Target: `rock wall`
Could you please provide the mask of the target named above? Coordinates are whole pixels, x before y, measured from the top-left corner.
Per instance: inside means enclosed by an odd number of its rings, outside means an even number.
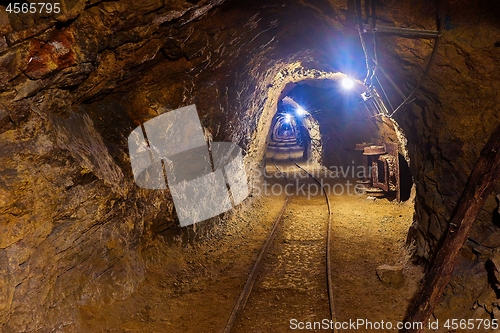
[[[0,85],[0,228],[2,235],[0,242],[0,327],[3,332],[60,331],[79,332],[79,307],[86,304],[113,302],[128,297],[145,277],[145,263],[140,250],[152,242],[153,226],[169,225],[176,220],[168,191],[150,191],[137,188],[134,183],[129,164],[126,138],[137,122],[121,104],[101,99],[126,81],[135,81],[140,72],[159,55],[166,36],[164,25],[185,24],[206,12],[214,4],[204,1],[196,5],[182,1],[145,1],[139,5],[133,2],[65,1],[61,15],[7,15],[4,6],[0,6],[0,71],[2,78]]]
[[[419,262],[430,263],[446,230],[470,174],[484,145],[495,127],[500,123],[499,97],[495,87],[500,78],[498,67],[500,53],[496,44],[500,38],[497,18],[500,13],[500,5],[495,1],[463,2],[450,1],[440,9],[431,4],[418,1],[380,1],[378,9],[379,15],[401,27],[436,30],[436,15],[439,11],[445,16],[442,39],[437,49],[434,64],[411,105],[400,110],[394,117],[407,137],[412,172],[416,183],[415,221],[408,236],[408,242],[414,246],[414,259]],[[492,287],[492,262],[500,245],[498,216],[494,214],[496,207],[495,194],[491,194],[488,199],[462,252],[453,279],[446,292],[442,304],[435,312],[442,318],[472,318],[472,315],[498,317],[498,310],[494,310],[497,298]],[[418,83],[432,52],[434,41],[427,40],[388,37],[379,39],[379,59],[385,69],[389,68],[398,85],[408,94]],[[495,193],[500,192],[500,183],[497,183]],[[410,11],[415,14],[405,16]]]

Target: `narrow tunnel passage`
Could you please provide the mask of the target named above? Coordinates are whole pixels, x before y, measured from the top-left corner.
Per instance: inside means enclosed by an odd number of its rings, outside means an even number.
[[[301,159],[307,156],[306,148],[300,138],[304,136],[303,131],[297,118],[291,113],[281,110],[279,110],[273,119],[270,130],[266,154],[266,159],[272,159],[287,160],[290,158]]]

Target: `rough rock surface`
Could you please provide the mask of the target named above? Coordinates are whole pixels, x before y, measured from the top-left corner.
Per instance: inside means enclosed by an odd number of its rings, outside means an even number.
[[[398,266],[382,265],[376,268],[376,273],[381,282],[388,285],[395,287],[400,287],[404,285],[405,280],[403,271],[404,267],[402,266]]]
[[[414,257],[417,261],[428,263],[432,261],[433,256],[446,229],[473,167],[483,147],[493,130],[500,122],[499,96],[494,87],[500,79],[498,68],[500,54],[495,44],[500,38],[500,30],[495,27],[500,10],[499,3],[491,1],[459,3],[450,1],[441,11],[445,17],[442,39],[438,47],[432,68],[415,96],[416,100],[408,107],[401,110],[394,116],[407,137],[412,172],[416,185],[415,222],[410,230],[408,241],[415,248]],[[487,300],[488,306],[487,311],[492,315],[491,304],[496,304],[497,300],[489,285],[487,260],[493,256],[493,251],[500,246],[498,234],[500,225],[496,210],[495,194],[491,194],[488,199],[463,250],[452,280],[445,293],[442,304],[436,311],[443,318],[471,318],[477,307],[478,299]],[[379,57],[384,68],[391,68],[391,73],[407,94],[415,87],[424,70],[432,52],[434,41],[386,37],[380,44]],[[399,27],[436,30],[436,24],[431,13],[440,11],[429,3],[414,1],[383,1],[387,9],[379,8],[388,17],[392,17]],[[414,12],[412,16],[403,17],[399,15],[410,10]],[[500,183],[496,183],[496,195],[500,189]]]
[[[364,60],[352,22],[353,2],[335,0],[311,3],[296,1],[210,1],[158,0],[134,1],[64,0],[60,15],[7,14],[0,5],[0,246],[0,321],[5,332],[52,331],[79,331],[78,307],[87,304],[113,302],[128,296],[143,278],[144,264],[140,251],[154,242],[154,235],[171,227],[177,221],[168,191],[148,191],[135,187],[128,161],[126,139],[131,130],[162,111],[196,103],[203,126],[215,141],[233,141],[244,148],[248,161],[259,161],[263,154],[268,128],[279,97],[287,84],[308,79],[331,78],[335,71],[351,72],[362,79]],[[467,1],[459,3],[453,0],[444,10],[450,18],[432,68],[412,104],[394,115],[408,141],[408,155],[416,184],[415,221],[408,238],[418,262],[431,261],[477,157],[490,133],[500,121],[499,96],[497,91],[500,31],[497,24],[500,13],[498,1]],[[494,195],[490,196],[469,239],[440,309],[442,313],[465,319],[472,310],[498,314],[495,291],[489,286],[490,262],[500,244],[500,222]],[[433,41],[387,37],[379,39],[379,61],[407,95],[416,86],[432,50]],[[381,0],[376,8],[380,23],[401,27],[435,29],[435,8],[430,2]]]

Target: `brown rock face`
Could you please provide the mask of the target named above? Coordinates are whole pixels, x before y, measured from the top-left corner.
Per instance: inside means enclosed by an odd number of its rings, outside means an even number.
[[[196,103],[204,130],[215,141],[231,141],[243,147],[247,162],[261,162],[271,120],[284,90],[301,81],[335,80],[335,72],[348,73],[362,80],[366,74],[365,60],[352,19],[353,1],[266,1],[178,0],[118,1],[62,0],[60,14],[6,14],[4,4],[0,6],[0,323],[4,332],[56,331],[79,332],[81,326],[80,307],[91,304],[105,304],[129,297],[144,277],[147,265],[141,251],[156,244],[156,233],[174,229],[177,222],[169,190],[142,190],[134,184],[128,156],[127,136],[137,125],[165,111]],[[409,106],[403,107],[394,117],[407,139],[407,155],[416,186],[415,220],[407,238],[417,262],[430,263],[482,146],[500,121],[498,88],[500,55],[499,2],[469,0],[443,8],[447,24],[431,70]],[[440,312],[453,311],[454,317],[467,318],[475,303],[489,313],[498,313],[488,280],[491,259],[500,247],[498,208],[494,194],[487,201],[466,246]],[[406,96],[417,86],[433,48],[433,41],[381,35],[378,40],[378,60]],[[438,10],[431,2],[383,0],[377,2],[377,22],[382,25],[423,29],[436,29],[435,17]],[[318,119],[327,143],[342,139],[330,126],[331,118]],[[395,141],[395,135],[382,120],[368,120],[367,126]],[[460,287],[466,291],[459,307],[450,300]],[[388,86],[388,96],[396,106],[399,94]],[[200,226],[209,229],[210,222]]]
[[[381,282],[388,285],[396,287],[400,287],[404,285],[404,279],[403,266],[396,266],[382,265],[377,268],[376,273]]]
[[[74,41],[73,35],[71,33],[63,31],[55,31],[55,35],[50,37],[49,41],[45,43],[39,40],[35,39],[31,42],[30,49],[28,54],[29,58],[27,67],[25,73],[31,80],[37,80],[49,76],[52,72],[70,67],[76,64],[75,54],[72,48]]]

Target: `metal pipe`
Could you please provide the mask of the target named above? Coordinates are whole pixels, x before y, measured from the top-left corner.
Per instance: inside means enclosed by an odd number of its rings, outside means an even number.
[[[368,85],[371,85],[371,82],[367,82],[371,77],[370,61],[368,60],[370,59],[362,33],[363,29],[362,15],[361,4],[361,0],[356,0],[355,5],[357,26],[361,44],[363,50],[365,54],[366,65],[367,69],[367,73],[366,77],[364,81],[365,85],[368,83]]]
[[[440,33],[439,31],[418,29],[402,28],[383,26],[378,26],[374,29],[369,25],[365,24],[363,27],[363,32],[366,33],[380,34],[381,33],[396,34],[405,37],[429,38],[438,38]]]
[[[375,65],[373,70],[372,79],[373,81],[373,76],[375,76],[377,71],[378,63],[377,41],[376,34],[375,35],[376,30],[376,1],[372,0],[371,13],[371,26],[373,34],[373,61]],[[366,0],[364,1],[368,1],[370,0]]]

